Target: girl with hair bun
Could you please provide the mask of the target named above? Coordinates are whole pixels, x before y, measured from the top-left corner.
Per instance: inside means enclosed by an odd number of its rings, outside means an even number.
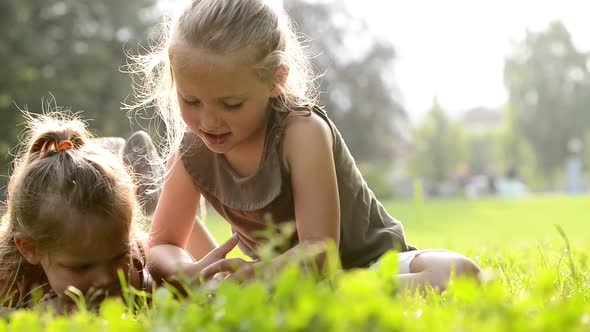
[[[93,140],[82,121],[62,114],[54,113],[41,115],[28,115],[29,126],[24,145],[25,149],[15,161],[14,170],[9,180],[7,200],[7,212],[2,219],[0,230],[0,299],[4,299],[2,307],[31,307],[35,292],[43,294],[43,299],[55,304],[60,310],[67,309],[72,303],[65,291],[73,287],[99,301],[107,296],[120,296],[122,291],[118,271],[123,271],[130,285],[138,289],[151,290],[151,279],[146,271],[146,257],[138,221],[141,214],[136,198],[136,186],[122,159]],[[207,257],[212,260],[225,257],[225,253],[236,245],[229,242]]]

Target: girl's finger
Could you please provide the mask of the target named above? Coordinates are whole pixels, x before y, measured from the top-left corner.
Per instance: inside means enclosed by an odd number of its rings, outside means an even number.
[[[218,272],[220,273],[216,273],[212,278],[212,280],[217,281],[221,281],[228,277],[230,275],[232,275],[228,272]]]
[[[247,262],[240,258],[233,258],[229,259],[223,259],[213,263],[202,270],[201,274],[205,280],[209,280],[217,273],[221,272],[225,272],[232,273],[238,270],[243,265],[247,264]]]
[[[216,257],[223,258],[232,250],[233,250],[238,243],[239,242],[239,238],[237,234],[238,233],[234,233],[228,240],[212,251]]]
[[[261,261],[257,260],[256,260],[249,262],[245,262],[245,263],[240,269],[233,273],[229,273],[225,278],[227,280],[231,280],[239,282],[242,282],[251,279],[255,276],[256,272],[256,265]]]

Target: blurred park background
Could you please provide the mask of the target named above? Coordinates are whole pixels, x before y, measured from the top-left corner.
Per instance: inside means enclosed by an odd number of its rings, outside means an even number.
[[[590,179],[590,28],[588,4],[580,0],[547,1],[543,0],[496,1],[466,0],[269,0],[283,6],[296,22],[299,32],[306,36],[321,85],[321,102],[341,131],[367,182],[392,215],[402,221],[409,242],[420,248],[444,248],[461,252],[479,264],[490,287],[453,289],[450,297],[413,298],[391,294],[366,274],[340,274],[335,292],[330,283],[309,284],[280,275],[290,289],[253,283],[251,288],[226,288],[235,292],[204,300],[199,296],[182,308],[158,295],[156,310],[136,315],[129,311],[105,310],[107,321],[76,316],[61,320],[31,314],[11,316],[13,330],[51,330],[78,329],[126,329],[116,324],[121,318],[142,325],[147,330],[165,330],[184,323],[187,329],[220,330],[272,330],[269,324],[294,324],[278,330],[330,330],[379,330],[377,322],[396,322],[389,330],[454,331],[590,331],[590,246],[589,207]],[[158,132],[148,120],[151,110],[129,118],[122,104],[133,102],[130,76],[125,73],[126,54],[141,54],[158,35],[154,28],[166,11],[174,10],[186,0],[0,0],[0,196],[4,195],[12,161],[24,126],[20,108],[37,113],[57,105],[82,113],[96,136],[128,137],[132,132],[145,127],[157,141]],[[231,230],[218,214],[210,213],[205,223],[219,243],[228,237]],[[0,330],[9,323],[0,318]]]
[[[508,197],[554,193],[577,194],[587,193],[590,188],[590,50],[578,46],[566,22],[557,17],[536,23],[537,29],[522,29],[505,55],[495,51],[494,34],[505,27],[501,19],[479,21],[470,16],[475,5],[465,7],[423,1],[399,24],[386,28],[370,12],[395,12],[398,2],[370,1],[361,7],[356,0],[343,1],[277,0],[294,19],[300,32],[307,36],[317,72],[321,74],[321,103],[338,126],[367,181],[381,199],[414,198],[417,190],[428,198],[441,197],[468,198],[497,196]],[[43,103],[62,105],[74,111],[81,111],[96,136],[126,136],[149,123],[134,118],[130,121],[121,104],[133,102],[130,76],[124,72],[126,53],[141,54],[156,35],[153,29],[166,11],[176,8],[181,1],[167,0],[1,0],[0,5],[0,143],[0,187],[4,190],[24,120],[18,108],[41,113]],[[473,101],[490,86],[475,81],[454,85],[457,80],[453,73],[466,69],[454,64],[465,63],[474,76],[491,70],[485,66],[477,66],[469,50],[474,48],[496,55],[503,64],[494,71],[504,81],[498,83],[504,97],[492,106],[489,100]],[[438,38],[430,53],[416,55],[426,69],[416,73],[412,83],[400,78],[399,73],[407,72],[396,45],[396,35],[401,45],[409,39],[416,44],[432,42],[432,38],[423,40],[429,34]],[[486,33],[458,44],[446,41],[442,32],[447,24],[458,28],[450,31],[479,31],[477,24],[484,24]],[[448,77],[429,76],[428,68],[439,59],[455,59],[445,67]],[[465,96],[466,103],[445,103],[447,90]],[[432,90],[434,81],[441,85],[433,88],[442,94],[420,91],[420,85]],[[520,8],[525,21],[527,11],[534,12],[536,7]],[[562,6],[576,6],[567,0]],[[415,103],[416,95],[425,97]],[[460,34],[452,40],[462,40]]]

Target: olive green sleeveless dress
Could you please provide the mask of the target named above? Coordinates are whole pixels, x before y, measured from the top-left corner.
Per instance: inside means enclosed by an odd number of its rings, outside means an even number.
[[[262,234],[269,224],[294,223],[295,217],[291,178],[282,161],[282,151],[284,135],[284,123],[288,116],[310,116],[309,110],[303,115],[301,111],[281,112],[274,111],[269,121],[263,154],[259,168],[253,176],[243,177],[238,176],[222,155],[210,151],[199,137],[189,132],[184,135],[181,147],[181,159],[185,168],[208,203],[223,217],[229,222],[233,231],[238,233],[240,250],[256,259],[256,249],[266,241]],[[314,108],[313,111],[329,124],[333,135],[333,151],[339,192],[341,224],[339,252],[343,268],[367,267],[387,251],[392,249],[402,252],[416,249],[407,243],[401,223],[388,214],[364,181],[340,133],[322,109]],[[298,243],[296,233],[281,250],[285,251]]]

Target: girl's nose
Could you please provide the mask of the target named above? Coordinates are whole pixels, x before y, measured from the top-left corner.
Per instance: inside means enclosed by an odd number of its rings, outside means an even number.
[[[208,131],[213,131],[220,126],[220,119],[216,111],[211,109],[203,112],[201,119],[201,126],[203,130]]]
[[[100,289],[109,290],[113,289],[118,283],[117,271],[110,266],[105,266],[98,269],[95,273],[93,286]]]

